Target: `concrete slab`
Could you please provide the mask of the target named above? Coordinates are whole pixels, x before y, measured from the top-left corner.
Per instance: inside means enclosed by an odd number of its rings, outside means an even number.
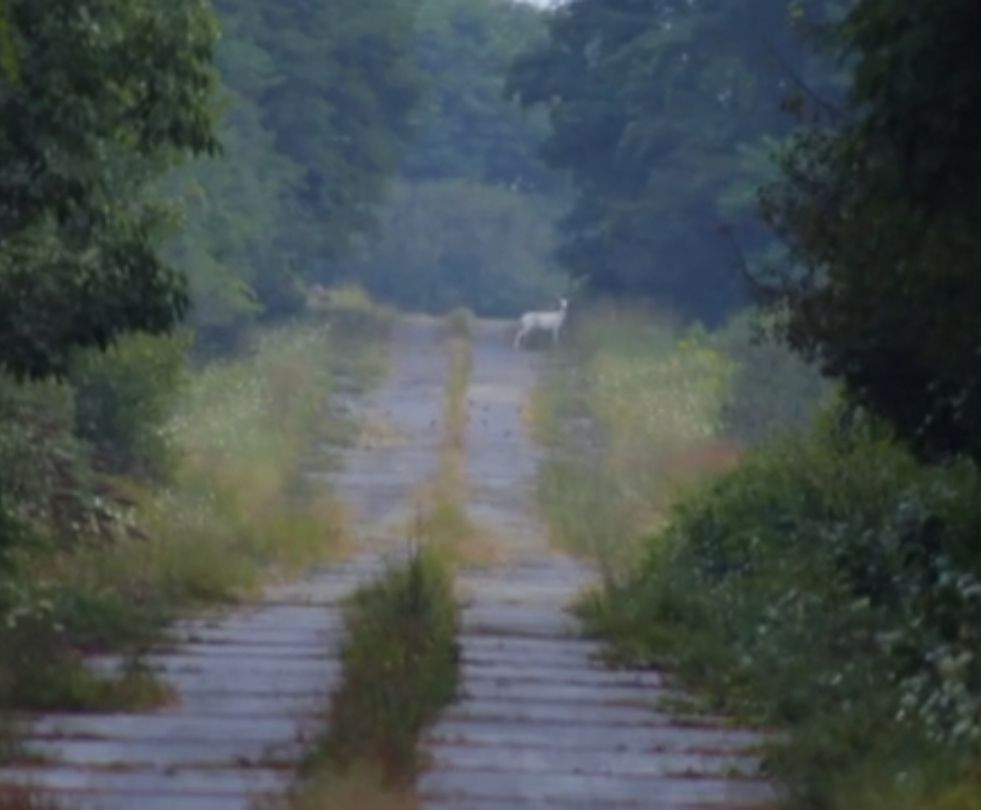
[[[641,753],[678,752],[736,752],[748,750],[759,744],[762,738],[760,734],[739,729],[713,729],[678,727],[663,727],[584,724],[575,729],[558,730],[550,725],[478,721],[443,720],[427,734],[427,740],[442,745],[450,744],[574,750],[608,750]]]
[[[486,747],[480,746],[436,745],[427,748],[432,770],[454,769],[488,771],[507,774],[516,773],[539,774],[545,779],[554,774],[575,774],[630,778],[643,777],[655,778],[676,777],[733,777],[736,772],[749,778],[760,776],[760,761],[757,757],[734,755],[724,756],[673,752],[639,753],[608,748],[580,751],[551,748]]]
[[[204,743],[219,743],[231,739],[247,743],[280,744],[301,740],[315,732],[320,722],[310,718],[299,724],[290,717],[243,717],[207,716],[172,713],[167,714],[69,715],[47,715],[34,722],[31,727],[31,736],[40,739],[72,739],[115,740],[123,744],[129,741],[150,741]]]
[[[776,795],[768,783],[745,780],[733,780],[678,778],[640,778],[632,779],[591,774],[527,774],[509,771],[505,777],[501,773],[455,768],[451,770],[429,772],[422,776],[419,782],[419,791],[425,797],[470,799],[479,798],[501,801],[516,799],[527,802],[562,802],[590,797],[596,810],[613,803],[632,803],[634,807],[659,808],[665,805],[698,805],[703,803],[749,805],[775,801]]]
[[[93,796],[76,792],[72,793],[64,792],[51,797],[65,810],[254,810],[256,798],[247,794],[237,795],[197,795],[184,792],[178,796],[170,795],[157,796],[138,793],[102,793]]]
[[[612,685],[599,689],[591,685],[523,682],[486,677],[478,672],[464,681],[461,690],[461,698],[502,701],[575,702],[596,703],[607,705],[633,706],[643,709],[651,709],[661,700],[677,700],[684,696],[680,691],[636,686]]]
[[[62,792],[74,791],[81,792],[124,793],[158,796],[174,795],[177,803],[181,794],[249,796],[275,795],[288,789],[292,776],[289,772],[256,768],[216,769],[186,769],[131,771],[112,771],[61,766],[36,768],[0,768],[0,783],[31,786],[43,791]]]
[[[262,741],[246,741],[234,739],[199,741],[136,740],[52,739],[26,739],[25,745],[28,755],[64,765],[94,769],[109,768],[116,770],[144,770],[148,768],[200,767],[243,768],[259,767],[263,765],[280,767],[285,763],[297,763],[303,754],[303,746],[292,741],[272,746]]]
[[[525,683],[549,686],[582,685],[602,689],[608,687],[636,687],[652,690],[662,688],[664,678],[658,673],[641,671],[617,670],[605,670],[588,661],[580,663],[577,667],[549,662],[542,662],[518,664],[512,661],[495,660],[490,656],[476,661],[469,660],[465,655],[462,670],[465,679],[468,675],[512,683]]]
[[[466,699],[458,702],[443,715],[447,718],[466,721],[489,720],[511,723],[525,722],[534,725],[572,726],[596,724],[611,726],[617,725],[662,727],[667,726],[716,727],[723,724],[722,720],[707,717],[703,718],[680,720],[672,715],[653,711],[639,711],[635,705],[623,705],[577,701],[573,702],[525,700],[500,701],[490,700]]]

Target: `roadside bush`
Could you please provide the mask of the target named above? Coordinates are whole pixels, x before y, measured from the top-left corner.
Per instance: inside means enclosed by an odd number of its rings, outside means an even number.
[[[386,306],[376,303],[364,289],[354,284],[348,284],[321,291],[311,296],[309,303],[310,309],[326,319],[337,341],[383,338],[387,334],[395,318],[395,312]]]
[[[109,471],[161,478],[168,472],[172,459],[163,429],[186,380],[185,359],[189,344],[186,337],[131,334],[124,337],[106,351],[89,350],[76,354],[70,366],[69,380],[75,393],[75,417],[77,434],[97,449],[100,461]]]
[[[976,761],[981,749],[981,627],[981,476],[973,464],[963,461],[940,467],[922,467],[880,428],[860,419],[852,422],[828,415],[811,435],[783,440],[749,456],[740,468],[677,504],[666,527],[649,540],[646,560],[636,573],[583,605],[583,614],[629,658],[672,659],[690,679],[707,687],[715,702],[790,729],[789,743],[774,750],[773,764],[803,806],[854,808],[859,792],[904,789],[911,795],[946,789]]]
[[[177,610],[199,602],[235,601],[268,577],[295,571],[332,553],[343,533],[341,513],[322,485],[310,487],[304,474],[307,465],[323,472],[332,460],[331,441],[350,427],[331,407],[337,364],[329,331],[321,325],[306,325],[262,334],[252,355],[194,372],[168,414],[162,439],[175,455],[167,481],[143,482],[97,475],[86,464],[85,446],[71,436],[74,419],[70,389],[0,388],[0,403],[20,403],[18,412],[39,417],[53,407],[58,429],[44,432],[31,421],[0,420],[0,453],[21,465],[25,475],[5,476],[0,503],[7,503],[8,531],[0,518],[0,537],[16,537],[0,565],[0,699],[13,695],[18,701],[71,706],[108,699],[111,690],[142,700],[158,696],[144,678],[109,685],[85,680],[77,664],[80,652],[143,649]],[[64,465],[78,465],[93,483],[90,512],[68,511],[64,530],[44,511],[58,483],[66,480]],[[350,379],[366,387],[376,376],[377,343],[350,350],[342,364]]]
[[[70,387],[54,383],[19,383],[7,377],[0,377],[0,513],[0,536],[10,545],[14,536],[52,542],[67,548],[82,540],[109,539],[119,528],[120,515],[112,495],[93,473],[90,462],[90,449],[74,434],[75,420],[74,401]]]
[[[735,317],[720,331],[712,335],[711,344],[733,362],[733,372],[729,389],[725,395],[722,413],[722,429],[726,435],[746,445],[757,445],[769,439],[808,428],[819,410],[832,394],[832,386],[817,370],[788,349],[769,337],[772,327],[772,321],[752,311],[747,311]]]

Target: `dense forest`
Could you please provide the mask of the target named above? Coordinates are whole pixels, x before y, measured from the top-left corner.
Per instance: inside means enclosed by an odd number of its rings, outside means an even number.
[[[672,660],[722,708],[793,730],[773,769],[800,807],[975,809],[981,734],[981,474],[981,152],[977,135],[981,121],[981,5],[966,0],[572,0],[547,6],[492,0],[0,0],[0,645],[0,706],[85,704],[76,669],[66,687],[63,665],[81,652],[141,640],[185,602],[229,597],[232,586],[213,578],[225,554],[242,554],[235,587],[256,581],[269,560],[309,561],[308,549],[270,543],[290,533],[301,541],[334,520],[310,504],[293,522],[296,471],[325,414],[321,386],[361,390],[382,373],[381,346],[394,309],[439,314],[461,308],[506,318],[572,295],[570,377],[556,360],[552,441],[569,443],[553,480],[570,484],[569,457],[593,465],[580,494],[548,503],[576,531],[637,533],[640,548],[582,613],[629,660]],[[626,495],[662,486],[636,458],[681,465],[680,436],[690,457],[726,459],[682,495],[643,501],[657,519],[635,525],[612,517]],[[614,449],[602,462],[583,450],[583,419]],[[117,573],[136,559],[144,578],[120,583]]]

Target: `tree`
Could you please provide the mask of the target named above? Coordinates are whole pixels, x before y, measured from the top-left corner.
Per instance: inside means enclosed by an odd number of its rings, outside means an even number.
[[[148,190],[148,182],[185,155],[215,150],[209,102],[213,86],[212,53],[217,31],[204,0],[176,0],[163,4],[147,0],[97,0],[83,4],[67,0],[6,0],[18,71],[0,76],[0,366],[18,375],[40,376],[62,373],[71,350],[80,346],[106,346],[128,329],[158,332],[169,329],[186,307],[184,279],[158,256],[159,237],[167,221],[166,211]]]
[[[275,68],[274,80],[257,97],[266,129],[272,134],[277,152],[293,161],[301,169],[290,200],[292,224],[280,246],[291,249],[306,268],[344,254],[354,236],[372,227],[374,205],[383,198],[387,182],[397,169],[403,146],[411,132],[411,117],[420,96],[420,80],[414,58],[413,41],[416,0],[291,0],[256,4],[259,11],[251,15],[252,27],[246,27],[251,40],[266,52]],[[242,0],[220,0],[219,8],[238,6]]]
[[[822,118],[797,138],[782,160],[782,179],[765,192],[764,215],[791,246],[797,266],[759,279],[764,293],[788,312],[787,337],[792,345],[819,361],[826,373],[843,379],[856,402],[885,417],[928,458],[966,451],[981,459],[981,165],[977,134],[981,125],[981,57],[975,34],[981,24],[981,6],[971,0],[924,4],[913,0],[859,0],[836,30],[837,47],[854,68],[849,98],[839,118]]]
[[[220,158],[198,162],[174,180],[187,212],[185,229],[172,243],[170,255],[189,274],[193,305],[190,317],[201,341],[212,348],[234,347],[240,334],[255,320],[288,317],[302,306],[301,282],[328,274],[330,265],[346,255],[354,239],[371,229],[389,181],[397,169],[419,95],[419,76],[415,66],[414,19],[416,0],[306,0],[214,0],[224,28],[216,55],[223,83],[216,97],[223,114],[220,133],[225,149]]]
[[[296,310],[300,303],[289,295],[296,285],[293,253],[288,249],[292,220],[290,206],[292,191],[301,176],[301,168],[291,159],[277,151],[273,134],[265,126],[259,99],[277,80],[277,69],[270,55],[250,39],[249,27],[241,16],[227,12],[222,21],[223,35],[215,56],[223,82],[217,94],[217,104],[223,113],[218,132],[223,147],[221,155],[196,161],[176,174],[167,184],[179,198],[185,215],[182,229],[169,243],[167,256],[189,277],[191,302],[189,320],[196,332],[199,348],[233,350],[249,325],[260,317],[280,317]]]
[[[0,75],[5,75],[8,79],[16,77],[18,66],[15,48],[13,41],[9,11],[7,7],[7,0],[0,0]]]
[[[797,41],[794,18],[786,0],[700,0],[572,0],[551,12],[549,41],[517,60],[508,87],[524,104],[545,106],[553,126],[543,154],[551,166],[571,173],[578,201],[564,224],[563,261],[598,290],[619,295],[646,296],[687,316],[716,320],[746,301],[746,291],[733,266],[719,226],[733,227],[750,253],[763,252],[771,244],[756,215],[754,189],[769,171],[765,143],[790,131],[779,107],[789,81],[811,75],[811,60]],[[796,13],[825,14],[825,2],[795,3]]]
[[[423,101],[416,115],[416,130],[402,162],[401,176],[414,180],[465,179],[537,192],[552,191],[557,187],[557,178],[545,165],[537,153],[549,130],[544,111],[526,112],[504,95],[508,67],[518,54],[542,42],[546,34],[546,14],[528,4],[509,0],[422,0],[415,40],[415,51],[424,83]]]
[[[412,310],[442,313],[458,307],[468,307],[484,315],[509,316],[523,308],[538,306],[560,294],[567,280],[553,266],[554,233],[550,208],[544,199],[462,179],[399,184],[381,213],[378,234],[367,239],[353,258],[342,267],[346,275],[367,287],[374,295]]]

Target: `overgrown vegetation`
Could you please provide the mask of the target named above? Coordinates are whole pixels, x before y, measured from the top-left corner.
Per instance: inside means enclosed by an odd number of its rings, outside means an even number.
[[[355,593],[345,610],[347,641],[342,651],[343,681],[332,697],[329,732],[306,765],[307,779],[290,805],[298,810],[325,810],[352,807],[411,807],[412,782],[420,764],[417,746],[419,734],[455,696],[459,677],[456,636],[458,619],[449,566],[439,552],[425,546],[378,581]]]
[[[148,0],[108,0],[92,5],[56,0],[41,5],[31,0],[6,0],[4,34],[8,49],[8,69],[0,68],[0,344],[0,371],[37,377],[64,372],[76,347],[106,347],[114,338],[133,330],[161,333],[173,327],[187,307],[186,281],[176,268],[161,259],[159,242],[173,215],[153,184],[172,167],[190,156],[217,149],[210,98],[215,85],[213,58],[219,31],[207,0],[177,0],[162,6]]]
[[[468,482],[466,460],[466,441],[470,414],[468,394],[473,362],[471,335],[473,316],[468,311],[458,310],[444,317],[443,330],[448,349],[449,371],[447,379],[439,465],[433,480],[425,483],[418,493],[416,514],[410,528],[412,534],[455,561],[477,563],[495,560],[496,551],[485,530],[471,519],[466,507]]]
[[[976,807],[981,715],[981,669],[976,658],[981,624],[981,562],[975,540],[981,520],[981,476],[967,459],[925,466],[897,441],[887,426],[828,399],[829,387],[775,345],[753,345],[745,318],[716,334],[680,330],[661,317],[588,314],[576,326],[574,342],[554,363],[537,402],[535,423],[550,449],[540,484],[542,502],[558,541],[600,560],[607,574],[607,586],[582,604],[581,613],[622,660],[671,665],[700,690],[712,707],[787,731],[787,743],[774,745],[767,760],[797,807],[844,809]],[[766,388],[748,384],[765,372]],[[823,398],[827,405],[815,423],[815,408]]]
[[[976,130],[981,101],[977,49],[969,33],[980,19],[976,4],[873,1],[735,4],[667,2],[631,10],[596,0],[572,0],[552,16],[549,41],[518,62],[511,85],[526,103],[544,104],[554,122],[547,158],[571,170],[580,199],[566,226],[565,257],[600,290],[654,294],[683,312],[711,319],[735,297],[727,284],[691,283],[724,272],[724,244],[771,312],[769,330],[838,383],[837,402],[814,427],[799,406],[815,385],[771,354],[756,368],[725,335],[697,339],[730,364],[723,402],[706,387],[680,408],[690,380],[711,380],[687,338],[665,342],[653,375],[625,343],[617,348],[639,384],[631,391],[609,365],[604,387],[613,407],[597,392],[603,340],[596,341],[574,383],[565,421],[580,420],[589,439],[566,453],[567,469],[580,457],[599,459],[611,493],[580,482],[602,524],[581,534],[579,545],[605,547],[604,528],[613,524],[611,545],[642,532],[638,558],[614,569],[605,592],[587,604],[583,612],[631,658],[672,660],[719,704],[785,727],[789,739],[770,758],[797,805],[820,808],[977,808],[981,754],[981,673],[977,658],[981,592],[978,385],[978,152],[966,134]],[[620,440],[662,470],[683,471],[701,443],[688,441],[695,427],[717,437],[739,437],[742,463],[716,480],[682,495],[653,527],[635,519],[633,485],[652,503],[664,490],[642,467],[618,474]],[[555,510],[560,537],[581,528],[572,498]],[[772,93],[798,116],[793,137],[787,120],[773,119]],[[682,456],[664,456],[656,431],[681,438]],[[796,429],[771,437],[759,408]],[[761,215],[777,234],[761,233],[752,200],[763,182]],[[711,219],[731,221],[728,237],[706,239]],[[812,50],[781,36],[794,30],[811,33]],[[546,483],[546,505],[568,488]],[[632,411],[656,417],[652,436]]]
[[[981,735],[981,668],[976,656],[981,640],[981,563],[975,541],[981,518],[981,477],[969,461],[934,467],[922,467],[880,426],[831,411],[812,432],[781,440],[749,456],[739,469],[677,504],[666,527],[648,539],[639,569],[584,606],[593,628],[612,638],[616,650],[632,659],[670,661],[694,682],[706,688],[714,703],[789,730],[789,742],[774,747],[769,761],[800,807],[978,807],[968,796],[975,779]]]
[[[617,304],[576,312],[564,348],[550,365],[532,408],[532,427],[549,450],[539,484],[539,499],[552,529],[554,542],[600,561],[609,576],[633,563],[639,538],[660,524],[667,508],[678,493],[707,475],[733,467],[752,443],[806,423],[827,391],[815,372],[784,351],[755,342],[749,317],[739,318],[718,334],[681,326],[675,319],[652,310]],[[756,375],[771,374],[770,386],[762,390],[753,383]]]
[[[331,404],[331,393],[338,384],[363,389],[384,370],[379,340],[339,344],[324,323],[286,328],[260,337],[251,353],[241,359],[213,364],[189,375],[184,387],[167,395],[175,400],[155,439],[171,461],[167,476],[147,482],[108,475],[88,446],[76,437],[72,391],[64,386],[7,384],[0,447],[5,461],[31,460],[36,473],[4,480],[4,546],[0,572],[0,611],[5,619],[0,635],[5,655],[0,664],[0,704],[37,707],[90,708],[167,699],[138,669],[113,684],[86,671],[78,659],[82,653],[107,649],[139,650],[175,611],[196,603],[237,600],[267,577],[290,572],[335,550],[343,529],[340,514],[327,493],[306,487],[302,473],[312,462],[323,471],[331,462],[328,444],[353,431]],[[147,369],[128,362],[124,347],[98,360],[99,378],[120,382],[99,392],[110,404],[108,414],[130,414],[134,400],[156,397],[155,388],[141,388]]]
[[[754,0],[750,3],[667,1],[622,4],[605,0],[571,0],[558,4],[547,18],[548,36],[533,44],[512,68],[508,89],[525,104],[548,115],[551,124],[541,153],[550,167],[567,173],[574,190],[574,205],[561,224],[560,258],[564,266],[598,292],[630,298],[647,298],[682,315],[718,324],[748,302],[747,287],[733,266],[731,245],[722,227],[729,229],[752,263],[779,248],[776,238],[759,225],[755,189],[775,175],[772,147],[791,132],[793,123],[780,108],[789,91],[804,85],[811,93],[826,94],[835,70],[808,45],[808,35],[841,12],[838,0]]]

